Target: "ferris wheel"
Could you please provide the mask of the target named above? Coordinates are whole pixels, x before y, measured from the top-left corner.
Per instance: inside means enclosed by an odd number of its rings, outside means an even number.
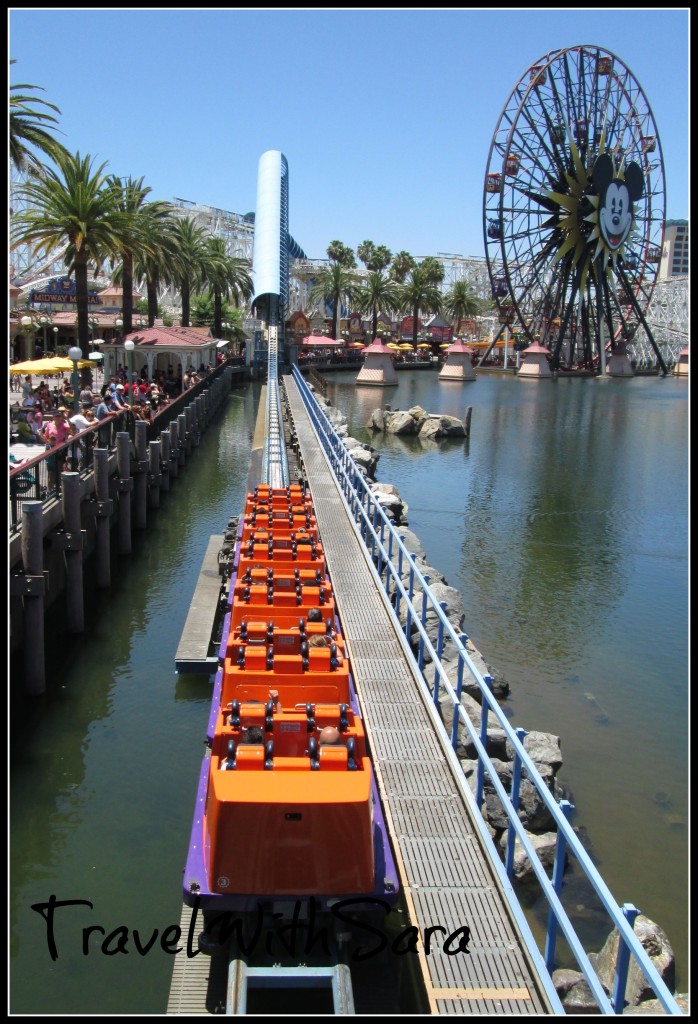
[[[646,333],[663,373],[666,368],[645,317],[659,271],[663,240],[665,189],[661,145],[651,109],[642,90],[627,66],[617,56],[596,46],[586,45],[552,51],[529,68],[516,85],[503,109],[491,143],[484,186],[483,221],[488,272],[502,327],[522,332],[527,342],[538,341],[551,349],[553,366],[596,368],[608,350],[632,340],[639,329]]]

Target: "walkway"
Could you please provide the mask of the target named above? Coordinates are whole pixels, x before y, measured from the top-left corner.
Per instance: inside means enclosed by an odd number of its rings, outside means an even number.
[[[411,922],[425,935],[428,928],[440,926],[446,932],[435,931],[429,957],[420,952],[421,967],[432,1014],[540,1014],[552,1012],[508,908],[507,903],[470,817],[462,782],[453,771],[433,724],[434,709],[423,695],[419,676],[365,547],[348,512],[314,432],[293,379],[286,376],[285,383],[361,705],[387,821],[389,825]],[[445,937],[467,926],[470,930],[469,954],[448,955],[444,950]],[[450,951],[458,948],[457,936]]]

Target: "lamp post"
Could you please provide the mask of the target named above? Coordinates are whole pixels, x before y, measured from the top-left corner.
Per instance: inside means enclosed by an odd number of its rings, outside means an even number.
[[[43,330],[44,348],[45,352],[47,349],[47,328],[50,324],[50,319],[46,315],[42,315],[39,320]]]
[[[77,346],[71,346],[68,352],[68,356],[73,363],[73,369],[71,377],[71,382],[73,390],[73,408],[74,412],[78,412],[79,400],[78,382],[79,384],[78,363],[82,358],[82,350]]]
[[[57,350],[57,346],[58,336],[59,330],[57,326],[52,327],[54,342],[54,350],[53,348],[54,354]]]
[[[30,316],[26,315],[21,317],[20,322],[22,326],[24,334],[29,337],[34,326],[33,320]],[[32,359],[32,354],[27,357]],[[25,349],[26,352],[26,346]]]
[[[128,340],[123,343],[127,354],[129,378],[129,399],[130,413],[133,414],[133,355],[135,344],[133,340]]]
[[[92,357],[100,352],[98,347],[104,343],[104,339],[98,338],[93,338],[92,343],[93,349],[97,350],[90,353],[90,357]],[[100,368],[101,360],[95,360],[96,364],[95,375]]]

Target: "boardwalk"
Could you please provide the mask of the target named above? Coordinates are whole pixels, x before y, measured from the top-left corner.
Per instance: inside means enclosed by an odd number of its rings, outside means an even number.
[[[292,379],[286,377],[286,387],[353,670],[387,820],[389,824],[411,920],[424,935],[427,927],[442,926],[448,935],[467,925],[470,930],[469,954],[448,956],[436,932],[431,954],[420,958],[432,1014],[538,1014],[551,1012],[486,854],[480,848],[478,832],[471,821],[461,779],[457,777],[433,726],[434,709],[424,697],[417,672],[356,527],[350,518]]]

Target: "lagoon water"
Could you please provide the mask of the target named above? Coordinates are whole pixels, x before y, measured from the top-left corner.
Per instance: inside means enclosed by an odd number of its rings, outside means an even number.
[[[663,926],[677,953],[679,989],[687,985],[687,692],[688,672],[687,381],[650,379],[537,382],[482,375],[472,384],[439,383],[435,372],[401,372],[397,388],[356,388],[353,373],[331,376],[328,396],[349,417],[351,433],[379,449],[378,478],[395,484],[409,506],[409,527],[420,537],[429,561],[462,593],[466,609],[465,629],[497,676],[507,678],[512,691],[507,703],[513,724],[559,734],[565,763],[560,772],[576,808],[574,822],[587,828],[602,875],[619,903],[631,902]],[[210,698],[208,679],[174,674],[174,658],[206,545],[242,507],[260,386],[234,391],[222,420],[206,432],[201,445],[126,558],[114,558],[112,588],[90,599],[84,636],[65,636],[59,611],[48,618],[49,694],[25,716],[13,713],[10,767],[10,1012],[20,1014],[164,1014],[173,962],[160,945],[161,932],[180,921],[181,883]],[[471,439],[424,445],[415,440],[366,433],[370,410],[384,403],[460,415],[473,406]],[[46,921],[32,908],[53,896],[60,901],[87,901],[55,910],[55,960],[49,952]],[[122,925],[122,930],[104,952],[101,940]],[[84,947],[83,928],[102,927],[88,936]],[[151,951],[142,951],[158,928]]]
[[[461,593],[466,611],[464,628],[496,676],[507,680],[512,692],[506,702],[512,726],[559,735],[564,763],[559,773],[576,808],[572,823],[586,828],[598,868],[618,903],[632,903],[664,928],[678,956],[678,984],[686,983],[688,936],[688,381],[669,378],[526,380],[503,374],[480,374],[474,383],[439,382],[436,372],[399,372],[397,387],[356,387],[354,374],[330,375],[327,396],[348,418],[350,434],[373,445],[380,454],[376,478],[394,484],[409,507],[409,528],[420,538],[428,561]],[[394,409],[421,408],[462,418],[472,408],[471,437],[465,441],[428,442],[367,431],[371,410],[387,403]]]

